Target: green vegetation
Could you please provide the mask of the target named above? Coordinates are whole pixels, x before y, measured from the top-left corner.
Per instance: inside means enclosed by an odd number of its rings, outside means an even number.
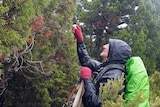
[[[151,107],[155,107],[160,106],[159,80],[160,76],[159,69],[160,71],[160,48],[159,44],[160,38],[160,22],[158,17],[160,16],[160,9],[159,11],[160,3],[156,0],[136,0],[132,1],[120,0],[92,0],[92,2],[87,2],[87,0],[20,0],[0,0],[0,76],[0,106],[7,107],[61,107],[72,88],[79,78],[78,77],[78,71],[80,67],[78,61],[76,50],[76,42],[71,32],[71,28],[73,23],[81,24],[83,21],[82,28],[88,50],[92,58],[99,59],[99,53],[103,44],[107,42],[109,38],[118,38],[127,42],[132,48],[133,52],[133,56],[140,56],[144,62],[150,77],[151,90],[150,95],[150,101]],[[104,86],[104,90],[108,90],[106,96],[101,96],[104,98],[110,99],[105,101],[104,105],[114,107],[123,105],[124,101],[121,96],[113,95],[115,91],[123,85],[113,85],[113,90],[109,90],[110,89]],[[120,25],[125,25],[125,27],[120,27]]]

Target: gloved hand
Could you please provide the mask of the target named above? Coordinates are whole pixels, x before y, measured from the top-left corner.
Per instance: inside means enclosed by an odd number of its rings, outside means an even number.
[[[90,68],[86,67],[82,67],[80,70],[80,75],[82,79],[89,78],[93,77],[92,76],[91,72],[92,72]]]
[[[72,32],[74,33],[75,37],[79,43],[80,42],[83,41],[83,35],[81,29],[78,25],[72,25]]]

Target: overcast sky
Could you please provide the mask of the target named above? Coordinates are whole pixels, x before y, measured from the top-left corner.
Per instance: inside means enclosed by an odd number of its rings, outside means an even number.
[[[93,0],[88,0],[86,1],[91,2]]]

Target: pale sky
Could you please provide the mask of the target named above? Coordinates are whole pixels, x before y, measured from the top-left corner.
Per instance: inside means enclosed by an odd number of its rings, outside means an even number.
[[[91,2],[93,0],[88,0],[86,1]]]

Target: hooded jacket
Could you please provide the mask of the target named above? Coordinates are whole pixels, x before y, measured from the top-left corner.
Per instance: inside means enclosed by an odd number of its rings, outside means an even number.
[[[99,70],[110,64],[125,64],[127,60],[131,57],[131,49],[129,45],[125,42],[121,40],[115,39],[109,39],[109,52],[108,57],[106,61],[107,62],[102,63],[96,60],[91,59],[87,51],[86,47],[84,43],[84,41],[80,42],[77,42],[77,50],[80,63],[82,66],[86,66],[90,68],[92,71],[92,73],[97,72],[101,71]],[[116,74],[116,77],[121,77],[123,71],[122,71],[119,69],[111,69],[107,71],[106,71],[100,79],[100,81],[99,82],[94,84],[91,79],[88,78],[84,79],[84,84],[85,92],[82,99],[84,106],[85,107],[99,107],[101,106],[101,102],[98,96],[99,87],[99,83],[103,82],[107,83],[106,79],[114,79]]]

